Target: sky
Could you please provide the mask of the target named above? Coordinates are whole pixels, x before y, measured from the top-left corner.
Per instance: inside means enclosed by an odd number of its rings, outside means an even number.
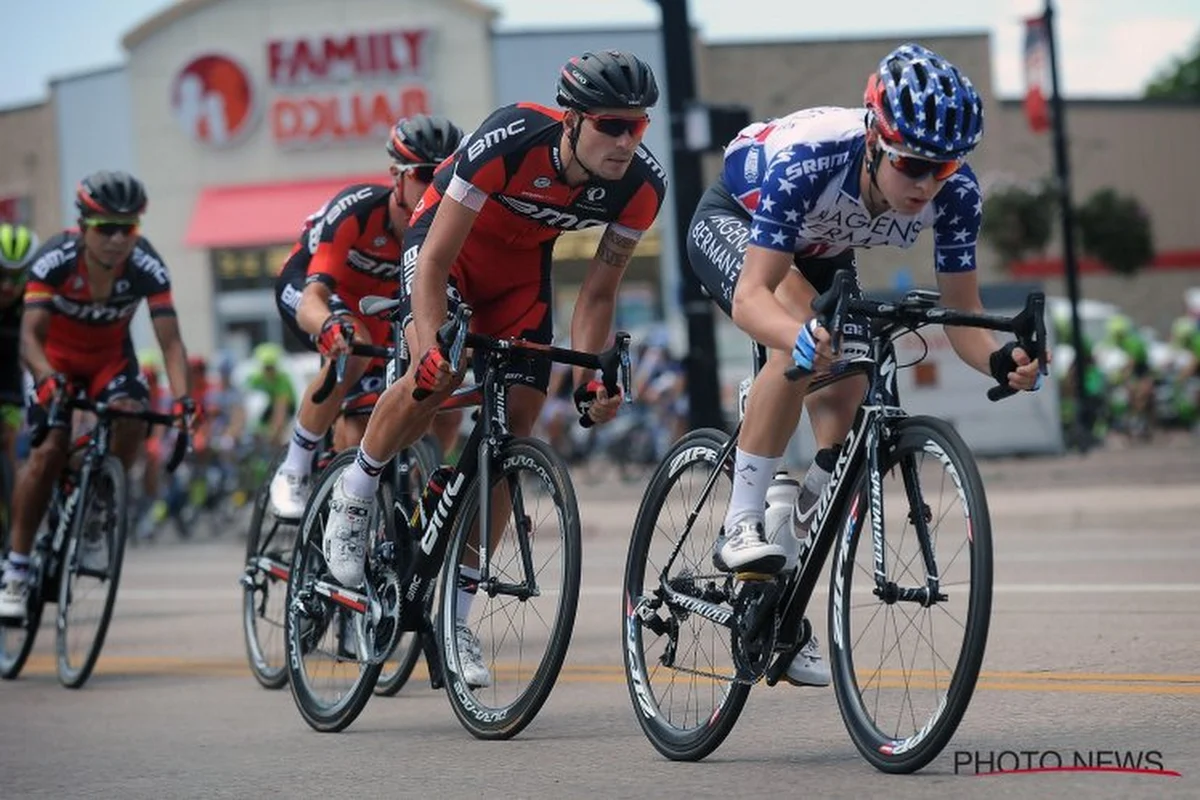
[[[705,41],[792,40],[977,31],[988,31],[993,37],[993,86],[1000,97],[1017,97],[1023,92],[1022,57],[1023,17],[1039,14],[1044,0],[921,0],[911,3],[880,0],[789,2],[782,0],[691,0],[690,19]],[[1148,80],[1200,38],[1200,2],[1190,0],[1059,0],[1055,4],[1061,87],[1065,96],[1138,97]],[[174,0],[0,0],[4,8],[5,45],[0,48],[0,109],[45,99],[50,79],[122,63],[121,37],[148,17],[172,4]],[[568,0],[481,0],[499,10],[496,30],[651,26],[659,22],[658,4],[649,0],[594,0],[585,4]]]

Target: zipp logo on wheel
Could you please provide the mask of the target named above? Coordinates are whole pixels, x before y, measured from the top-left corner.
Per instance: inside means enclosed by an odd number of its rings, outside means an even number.
[[[224,55],[206,54],[194,58],[177,73],[172,83],[170,100],[173,115],[187,136],[197,142],[218,146],[230,143],[249,131],[255,117],[255,99],[253,86],[248,73],[238,62]]]

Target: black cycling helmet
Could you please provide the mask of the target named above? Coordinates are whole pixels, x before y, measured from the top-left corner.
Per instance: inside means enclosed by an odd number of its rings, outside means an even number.
[[[445,117],[420,114],[399,120],[393,128],[386,147],[387,154],[395,161],[401,164],[430,165],[439,164],[456,150],[463,137],[462,130]]]
[[[631,53],[613,50],[596,51],[570,58],[561,70],[557,85],[557,103],[564,107],[584,111],[600,108],[646,108],[654,106],[660,94],[653,72],[645,62]]]
[[[76,205],[83,216],[109,215],[120,217],[138,217],[144,212],[147,205],[147,197],[144,185],[137,178],[123,171],[101,171],[89,174],[77,186]]]

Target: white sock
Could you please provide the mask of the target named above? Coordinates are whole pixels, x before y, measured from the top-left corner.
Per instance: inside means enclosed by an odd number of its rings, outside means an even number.
[[[18,580],[25,581],[28,576],[28,570],[30,562],[30,556],[10,552],[8,556],[3,574],[3,582],[7,583],[13,580]]]
[[[344,472],[342,478],[343,488],[348,494],[361,498],[373,498],[378,487],[381,472],[388,461],[378,461],[367,454],[361,446],[357,450],[356,460]]]
[[[782,461],[782,457],[768,457],[754,455],[743,451],[740,447],[736,449],[731,497],[725,520],[725,530],[732,530],[733,526],[747,516],[753,515],[761,519],[764,513],[767,491],[778,466]]]
[[[317,434],[309,431],[296,421],[289,443],[287,455],[280,469],[284,472],[295,475],[308,476],[311,471],[313,455],[323,434]]]
[[[475,596],[480,574],[479,569],[460,564],[459,573],[460,577],[457,593],[456,621],[465,624],[468,619],[472,602]],[[463,583],[470,584],[470,590],[463,587]]]

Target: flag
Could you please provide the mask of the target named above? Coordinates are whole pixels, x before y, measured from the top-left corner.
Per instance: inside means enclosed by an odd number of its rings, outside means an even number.
[[[1051,92],[1051,83],[1049,71],[1049,33],[1045,16],[1025,19],[1024,62],[1026,92],[1024,100],[1024,111],[1031,130],[1035,133],[1041,133],[1050,129],[1049,97]]]

